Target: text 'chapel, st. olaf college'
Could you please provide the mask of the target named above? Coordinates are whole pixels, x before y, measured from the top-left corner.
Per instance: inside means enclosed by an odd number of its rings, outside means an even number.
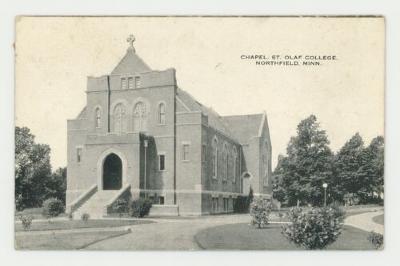
[[[171,68],[163,71],[153,70],[137,55],[133,46],[134,36],[127,38],[130,45],[125,55],[109,75],[87,78],[87,104],[76,118],[68,121],[67,126],[68,133],[67,194],[67,211],[73,214],[73,218],[78,218],[84,213],[88,213],[91,218],[100,218],[113,212],[113,204],[120,198],[147,198],[154,202],[149,215],[201,215],[232,212],[238,196],[247,196],[251,187],[255,196],[260,195],[271,197],[271,144],[266,113],[247,115],[221,116],[213,110],[197,102],[190,94],[178,87],[175,69]]]

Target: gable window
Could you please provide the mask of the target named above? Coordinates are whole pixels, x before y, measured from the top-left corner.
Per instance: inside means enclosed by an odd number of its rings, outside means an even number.
[[[129,77],[128,80],[128,88],[130,89],[134,89],[134,82],[133,77]]]
[[[215,138],[212,143],[212,156],[211,160],[212,172],[212,177],[216,179],[217,177],[218,171],[218,142],[216,138]]]
[[[124,104],[117,104],[115,108],[114,109],[114,132],[120,133],[124,132],[125,128],[125,116],[126,112],[125,111],[125,107],[122,105]]]
[[[80,163],[82,159],[82,147],[81,149],[80,147],[76,149],[76,156],[77,156],[76,158],[78,163]]]
[[[136,132],[145,131],[147,126],[147,114],[146,105],[142,102],[138,102],[135,106],[133,114],[133,128],[134,132]]]
[[[101,126],[101,111],[99,107],[97,109],[96,107],[95,114],[95,126],[96,128],[100,128]]]
[[[160,103],[158,107],[158,123],[162,125],[165,125],[166,109],[166,108],[164,103]]]
[[[127,78],[121,78],[121,89],[124,90],[127,88]]]
[[[159,170],[161,171],[165,170],[165,154],[159,154]]]
[[[140,77],[135,77],[135,88],[140,88],[141,86],[141,81]]]
[[[188,161],[189,159],[189,146],[190,148],[189,144],[185,143],[182,146],[182,160],[184,161]]]

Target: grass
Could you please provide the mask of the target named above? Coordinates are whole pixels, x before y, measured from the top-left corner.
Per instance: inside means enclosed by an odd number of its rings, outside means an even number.
[[[29,231],[38,231],[59,230],[77,229],[84,228],[100,228],[115,227],[133,225],[151,223],[151,221],[130,220],[104,219],[99,220],[93,219],[95,220],[89,220],[85,222],[81,220],[59,220],[48,222],[50,221],[45,221],[33,222]],[[15,232],[24,231],[21,223],[15,223]]]
[[[384,225],[384,215],[382,214],[377,216],[376,216],[371,219],[376,223],[383,225]]]
[[[209,228],[199,232],[195,237],[196,241],[201,248],[208,250],[303,250],[304,248],[296,246],[296,245],[288,241],[281,233],[281,226],[276,224],[271,224],[264,229],[258,229],[247,224],[231,224]],[[350,226],[344,226],[342,233],[337,240],[331,245],[326,248],[329,250],[373,250],[374,248],[371,243],[367,240],[368,232],[363,231]]]
[[[64,234],[66,233],[55,233],[57,232],[42,234],[20,234],[15,236],[15,248],[21,250],[64,250],[81,249],[86,247],[91,244],[107,239],[123,235],[130,232],[126,230],[121,230],[119,231],[111,231],[72,233]]]

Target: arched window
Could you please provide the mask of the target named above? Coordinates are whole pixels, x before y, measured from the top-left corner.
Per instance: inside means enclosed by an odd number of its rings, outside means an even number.
[[[158,107],[158,123],[162,125],[166,124],[165,123],[166,113],[166,108],[164,103],[160,103]]]
[[[212,157],[211,161],[212,167],[212,176],[213,178],[217,178],[218,172],[218,142],[216,138],[215,137],[212,143]]]
[[[113,114],[114,114],[114,132],[121,133],[125,131],[126,127],[126,111],[124,105],[120,103],[115,106]]]
[[[95,126],[96,128],[100,128],[101,126],[101,111],[100,107],[97,107],[95,110]]]
[[[227,179],[228,167],[228,152],[226,142],[223,146],[222,155],[222,165],[221,172],[223,180],[225,180]]]
[[[134,132],[136,132],[145,131],[147,126],[147,114],[146,105],[142,102],[137,102],[134,108],[133,115],[133,128]]]
[[[232,163],[232,169],[233,173],[232,177],[233,179],[233,183],[235,183],[237,178],[238,168],[237,169],[238,163],[237,164],[238,156],[238,155],[236,147],[233,148]]]

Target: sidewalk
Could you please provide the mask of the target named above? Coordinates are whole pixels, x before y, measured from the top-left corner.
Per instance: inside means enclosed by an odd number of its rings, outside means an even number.
[[[381,211],[369,212],[360,214],[347,217],[344,222],[347,225],[355,227],[365,231],[369,232],[373,231],[377,233],[384,234],[384,226],[380,224],[376,223],[371,219],[374,217],[383,214],[384,212],[383,210],[379,210]]]

